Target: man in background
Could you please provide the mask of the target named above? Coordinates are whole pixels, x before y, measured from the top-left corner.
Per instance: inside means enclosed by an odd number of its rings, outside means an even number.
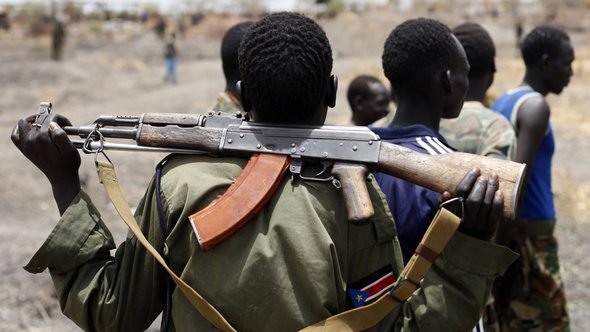
[[[568,84],[573,73],[572,64],[575,58],[573,47],[568,35],[562,30],[549,26],[539,26],[532,30],[522,41],[521,52],[526,69],[521,85],[506,92],[497,99],[492,108],[509,119],[515,130],[517,137],[516,162],[527,163],[527,173],[518,220],[515,229],[507,228],[502,230],[501,236],[509,240],[513,248],[521,255],[518,261],[510,267],[505,277],[501,279],[500,286],[496,296],[496,305],[503,329],[519,331],[537,329],[541,331],[569,331],[569,320],[566,305],[566,299],[560,272],[557,240],[554,236],[556,217],[551,181],[552,175],[551,163],[555,148],[555,143],[550,118],[550,107],[545,98],[548,93],[560,94]]]
[[[493,82],[496,69],[495,62],[495,47],[492,39],[488,32],[477,23],[465,23],[454,28],[453,32],[465,50],[470,67],[469,74],[469,85],[460,115],[454,119],[442,119],[440,123],[440,132],[451,146],[458,151],[503,159],[512,159],[516,137],[513,129],[508,120],[499,114],[484,106],[487,91]]]
[[[390,92],[378,78],[368,75],[359,75],[352,80],[347,91],[347,99],[352,112],[352,117],[351,122],[356,126],[367,126],[372,124],[388,115],[390,111],[389,107],[390,101]]]
[[[233,26],[227,30],[222,39],[220,52],[221,56],[223,71],[226,82],[225,90],[220,93],[215,104],[211,109],[215,112],[224,112],[230,114],[246,114],[240,101],[240,95],[237,89],[237,82],[241,80],[239,68],[238,55],[239,47],[244,35],[253,22],[242,22]]]

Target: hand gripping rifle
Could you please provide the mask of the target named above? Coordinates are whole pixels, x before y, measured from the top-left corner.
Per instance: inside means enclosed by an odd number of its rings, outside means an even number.
[[[381,141],[379,136],[366,127],[342,126],[281,126],[246,122],[241,117],[220,113],[210,113],[206,115],[171,113],[145,113],[139,116],[99,116],[92,125],[63,128],[68,135],[77,135],[86,140],[73,142],[88,154],[107,149],[154,151],[176,153],[207,154],[217,156],[249,156],[253,154],[267,154],[284,155],[290,157],[288,169],[294,178],[314,181],[331,181],[342,190],[350,222],[363,222],[372,217],[374,213],[365,182],[368,171],[380,171],[441,193],[447,191],[452,192],[468,171],[477,166],[485,176],[495,172],[499,177],[499,188],[505,195],[504,217],[514,219],[525,170],[525,164],[459,152],[449,154],[431,155],[423,154],[401,146]],[[325,169],[315,177],[306,177],[301,172],[305,162],[314,160],[321,162]],[[106,142],[106,138],[132,139],[136,144],[120,144]]]

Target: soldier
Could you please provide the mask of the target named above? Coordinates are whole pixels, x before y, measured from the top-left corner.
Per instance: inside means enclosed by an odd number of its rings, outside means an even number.
[[[398,144],[426,154],[445,154],[454,152],[438,131],[441,118],[455,118],[460,112],[468,84],[468,76],[471,72],[464,49],[448,27],[437,21],[427,19],[408,20],[392,32],[386,41],[382,58],[385,75],[389,80],[396,94],[398,106],[392,121],[387,128],[372,128],[383,140]],[[396,222],[404,261],[409,260],[438,210],[439,196],[436,192],[386,174],[376,173],[376,179],[387,197],[389,206]],[[492,234],[477,234],[480,238],[490,239]],[[480,321],[474,330],[481,330],[484,321]]]
[[[467,78],[468,66],[464,51],[448,27],[438,21],[423,18],[404,22],[391,32],[385,44],[382,59],[384,72],[396,94],[397,100],[397,108],[392,121],[387,128],[372,128],[383,140],[404,146],[423,153],[432,154],[444,154],[453,152],[445,140],[438,132],[440,117],[456,117],[460,111],[467,86]],[[388,199],[388,203],[397,225],[404,261],[408,261],[438,209],[439,201],[439,194],[433,191],[386,174],[376,173],[376,178]],[[438,89],[430,89],[431,85]]]
[[[551,161],[555,147],[554,137],[550,120],[550,107],[544,97],[549,93],[560,94],[568,84],[573,73],[572,64],[575,58],[573,48],[568,35],[555,27],[539,26],[532,30],[522,41],[521,52],[526,68],[524,77],[520,86],[505,93],[497,99],[492,108],[510,120],[517,134],[517,148],[514,160],[527,164],[526,186],[523,193],[517,230],[503,229],[503,237],[513,241],[513,246],[521,255],[517,263],[513,265],[502,280],[501,286],[496,298],[498,313],[505,329],[512,331],[518,331],[531,329],[569,331],[569,320],[567,312],[565,294],[560,274],[557,240],[554,236],[556,218],[551,183]]]
[[[293,182],[286,175],[265,207],[237,232],[207,252],[200,250],[188,219],[189,215],[208,206],[234,182],[247,162],[241,158],[218,158],[202,155],[171,155],[160,167],[136,211],[136,217],[143,232],[154,246],[165,252],[173,270],[198,291],[239,331],[294,331],[353,307],[345,291],[382,271],[398,276],[402,267],[394,223],[375,181],[366,181],[376,216],[367,225],[353,225],[348,222],[341,195],[331,183],[298,180]],[[165,272],[131,235],[113,255],[109,251],[114,248],[113,239],[88,195],[80,190],[78,172],[81,158],[60,125],[69,125],[69,120],[51,113],[45,122],[37,123],[34,116],[21,119],[11,137],[16,146],[47,175],[62,217],[50,236],[25,268],[32,273],[40,273],[49,267],[63,312],[85,330],[136,331],[146,329],[166,305]],[[515,259],[508,249],[484,241],[496,229],[503,207],[503,196],[495,181],[488,181],[475,169],[467,174],[454,193],[465,200],[465,215],[460,232],[456,233],[434,263],[434,267],[407,301],[397,306],[375,329],[379,331],[422,330],[461,331],[474,324],[485,301],[485,294],[495,276]],[[336,94],[335,78],[331,76],[332,54],[326,35],[318,24],[302,15],[293,13],[278,13],[265,16],[248,30],[240,47],[239,58],[243,94],[251,103],[252,120],[268,123],[319,125],[324,124],[328,105],[334,105]],[[170,329],[182,331],[211,331],[216,329],[194,309],[177,287],[172,296]],[[480,264],[480,257],[487,257],[486,266]],[[311,165],[310,173],[321,168]],[[483,235],[479,239],[466,234]]]
[[[477,23],[466,23],[456,27],[453,32],[465,50],[470,67],[469,74],[469,85],[461,113],[456,119],[442,119],[440,123],[440,132],[451,146],[459,151],[504,159],[511,159],[516,138],[514,130],[508,120],[484,106],[486,92],[493,82],[495,70],[495,46],[488,32]]]
[[[378,78],[368,75],[359,75],[352,80],[347,91],[347,97],[352,113],[352,117],[351,122],[357,126],[368,126],[381,119],[389,114],[390,93],[383,83]]]
[[[243,22],[235,25],[228,29],[224,35],[221,44],[221,56],[223,71],[226,82],[225,90],[218,96],[216,103],[211,109],[216,112],[224,112],[230,114],[235,114],[239,113],[245,115],[239,99],[240,97],[237,88],[237,82],[240,81],[240,76],[238,58],[238,53],[239,47],[244,35],[253,22]]]

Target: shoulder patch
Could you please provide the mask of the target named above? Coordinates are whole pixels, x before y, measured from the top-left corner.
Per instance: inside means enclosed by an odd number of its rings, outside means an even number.
[[[387,265],[356,282],[348,286],[347,293],[352,303],[356,307],[363,306],[372,302],[386,292],[392,289],[397,278],[393,273],[392,265]]]

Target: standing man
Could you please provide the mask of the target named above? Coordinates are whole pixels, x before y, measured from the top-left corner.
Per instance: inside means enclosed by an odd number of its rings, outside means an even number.
[[[164,252],[172,269],[214,306],[239,331],[295,331],[353,307],[346,291],[354,285],[365,285],[382,271],[387,272],[386,284],[400,274],[402,267],[394,223],[375,181],[366,181],[375,213],[370,223],[359,225],[349,224],[341,193],[331,183],[306,181],[285,176],[267,204],[238,231],[212,249],[202,251],[187,217],[216,200],[238,177],[247,161],[242,158],[216,158],[204,155],[171,155],[151,183],[135,214],[139,227],[153,246]],[[25,268],[34,274],[49,268],[63,312],[85,330],[128,331],[145,330],[165,307],[165,272],[132,235],[119,246],[113,257],[110,252],[114,247],[113,239],[88,195],[80,189],[78,173],[81,157],[60,126],[69,125],[69,120],[51,113],[43,123],[37,123],[34,115],[20,120],[11,137],[14,143],[49,179],[61,216],[56,228]],[[431,256],[434,266],[408,299],[391,311],[376,327],[375,331],[463,331],[472,326],[478,318],[492,281],[515,257],[509,250],[485,241],[495,232],[503,209],[503,196],[496,179],[479,176],[479,169],[468,173],[456,188],[455,195],[465,200],[464,218],[459,229],[437,259]],[[332,54],[328,39],[319,25],[301,14],[278,13],[265,16],[248,30],[240,47],[239,58],[243,94],[252,103],[251,116],[254,122],[299,125],[323,125],[329,105],[334,105],[336,94],[335,78],[332,74]],[[177,288],[172,295],[171,331],[215,331],[214,327],[194,309]],[[321,166],[309,165],[310,174],[319,173]],[[480,257],[487,257],[486,266],[481,265]]]
[[[440,123],[440,132],[446,139],[449,144],[458,151],[504,159],[512,159],[516,137],[510,122],[504,117],[484,106],[484,102],[488,88],[492,85],[496,69],[495,64],[495,46],[488,32],[477,23],[466,23],[456,27],[453,32],[465,50],[470,67],[469,72],[469,85],[461,113],[456,119],[442,119]]]
[[[510,120],[517,134],[517,148],[515,161],[527,164],[527,178],[516,231],[506,230],[505,237],[512,240],[514,247],[521,255],[517,263],[512,266],[503,281],[496,300],[500,317],[505,328],[520,330],[538,328],[544,331],[552,330],[569,331],[569,322],[564,291],[560,273],[557,240],[554,236],[556,218],[551,181],[551,163],[555,148],[555,143],[550,118],[550,107],[544,97],[549,93],[560,94],[568,84],[573,74],[572,63],[575,59],[574,52],[569,36],[561,30],[550,26],[539,26],[532,30],[522,41],[521,52],[526,68],[524,78],[520,86],[501,95],[491,108]]]
[[[386,128],[371,128],[382,140],[404,146],[419,152],[433,155],[451,153],[452,150],[438,132],[440,119],[444,117],[453,118],[459,114],[467,88],[469,67],[464,50],[447,26],[435,20],[420,18],[406,21],[393,30],[385,42],[382,59],[384,72],[396,94],[397,106],[393,120]],[[376,173],[376,178],[387,199],[396,224],[404,261],[408,262],[437,211],[440,203],[438,193],[398,178],[386,174]],[[478,234],[484,238],[492,234]]]
[[[221,56],[223,71],[226,82],[225,90],[219,94],[216,103],[211,109],[216,112],[224,112],[230,114],[240,114],[245,115],[237,88],[237,82],[241,80],[239,68],[238,55],[239,46],[246,32],[253,22],[243,22],[235,25],[226,31],[222,39],[220,52]]]
[[[368,75],[359,75],[352,80],[347,91],[347,97],[352,113],[352,117],[351,122],[356,126],[368,126],[388,115],[390,111],[389,106],[391,100],[389,91],[385,86],[378,78]]]

